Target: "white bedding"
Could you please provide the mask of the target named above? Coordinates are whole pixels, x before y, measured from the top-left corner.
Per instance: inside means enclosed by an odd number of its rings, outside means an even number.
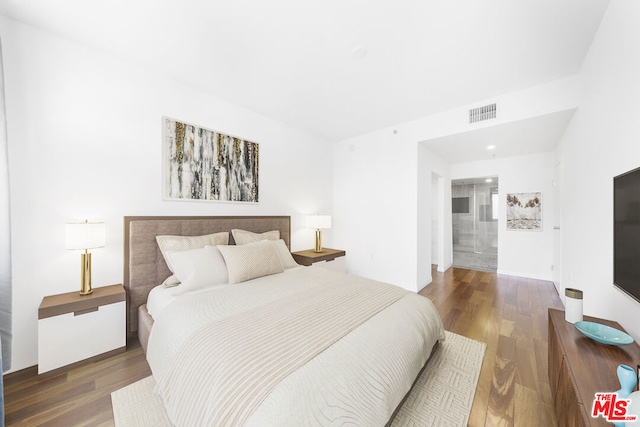
[[[146,306],[148,312],[155,320],[160,314],[169,304],[186,294],[176,294],[175,290],[175,286],[167,287],[160,285],[153,288],[148,295]],[[230,284],[223,284],[221,285],[217,285],[189,292],[187,295],[191,295],[204,293],[231,286]]]
[[[410,387],[429,356],[436,341],[444,339],[444,330],[438,314],[429,300],[408,291],[404,296],[375,315],[293,372],[272,389],[247,420],[248,426],[286,426],[351,424],[372,426],[385,424]],[[183,295],[166,305],[160,315],[156,315],[149,342],[147,357],[157,383],[161,384],[175,367],[175,360],[184,360],[181,348],[192,334],[203,329],[208,323],[247,311],[317,286],[349,280],[349,276],[324,269],[311,267],[296,269],[209,291]],[[169,415],[176,413],[179,406],[190,404],[177,400],[165,390],[161,390]],[[215,401],[218,390],[197,390]],[[180,424],[180,417],[174,417],[174,422]],[[356,278],[361,282],[368,279]]]
[[[146,307],[148,312],[152,318],[156,319],[164,309],[167,306],[172,302],[180,298],[184,294],[176,292],[177,286],[172,286],[166,287],[162,285],[155,286],[157,287],[152,288],[147,298]],[[226,283],[207,287],[188,292],[188,294],[192,295],[222,289],[233,285]],[[300,266],[290,267],[284,269],[285,272],[295,269],[304,268]]]

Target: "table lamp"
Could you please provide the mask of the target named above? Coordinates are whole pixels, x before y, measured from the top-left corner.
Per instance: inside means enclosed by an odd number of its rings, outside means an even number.
[[[315,236],[315,245],[314,252],[318,253],[322,252],[322,234],[321,229],[331,229],[331,215],[308,215],[307,218],[307,227],[316,229]]]
[[[88,295],[92,293],[91,278],[91,254],[88,249],[104,247],[106,238],[105,225],[103,222],[90,222],[87,221],[78,223],[66,223],[66,249],[81,250],[85,250],[81,255],[81,286],[80,295]]]

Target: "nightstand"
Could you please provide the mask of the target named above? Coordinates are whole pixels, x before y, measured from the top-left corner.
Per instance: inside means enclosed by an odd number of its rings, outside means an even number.
[[[327,248],[323,248],[322,252],[318,253],[311,249],[302,251],[292,252],[292,256],[297,263],[304,266],[309,266],[313,265],[345,273],[346,271],[345,251]]]
[[[105,357],[126,350],[126,294],[122,284],[94,288],[92,294],[81,296],[78,291],[44,297],[38,311],[38,370],[39,374],[90,358],[95,359]]]

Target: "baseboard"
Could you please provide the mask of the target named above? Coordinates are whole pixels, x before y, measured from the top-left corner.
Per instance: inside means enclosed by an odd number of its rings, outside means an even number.
[[[417,293],[419,292],[433,282],[433,280],[432,276],[429,276],[429,278],[427,282],[419,286],[416,292]]]
[[[498,269],[497,274],[504,275],[515,276],[525,278],[548,281],[553,282],[553,275],[548,275],[532,273],[527,272],[515,271],[510,271],[506,270]]]

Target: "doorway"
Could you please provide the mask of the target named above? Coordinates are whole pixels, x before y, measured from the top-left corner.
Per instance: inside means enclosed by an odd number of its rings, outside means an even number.
[[[452,210],[453,266],[483,271],[497,272],[498,258],[498,177],[481,177],[476,178],[457,180],[452,180]]]

